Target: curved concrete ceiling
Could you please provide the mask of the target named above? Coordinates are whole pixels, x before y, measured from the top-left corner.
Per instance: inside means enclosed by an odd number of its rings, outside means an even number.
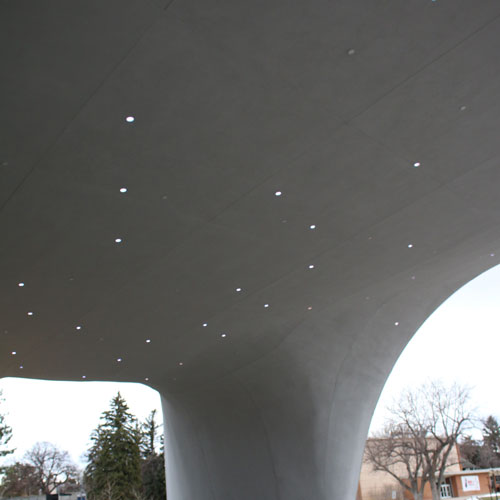
[[[495,0],[386,0],[295,0],[55,1],[4,1],[0,6],[1,87],[0,230],[0,295],[1,375],[56,379],[145,381],[163,393],[168,429],[168,499],[317,500],[352,497],[355,491],[363,442],[378,394],[398,354],[428,315],[459,286],[500,261],[499,225],[500,3]]]

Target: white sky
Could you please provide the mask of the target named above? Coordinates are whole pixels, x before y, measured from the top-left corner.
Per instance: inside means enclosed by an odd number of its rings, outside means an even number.
[[[384,408],[404,387],[418,385],[427,379],[440,379],[446,382],[457,381],[472,387],[472,400],[482,416],[500,415],[500,400],[497,396],[497,357],[500,352],[500,265],[472,281],[456,293],[435,312],[423,325],[406,348],[394,368],[386,384],[372,422],[372,431],[381,426],[384,415]],[[161,424],[161,408],[159,394],[145,385],[91,382],[51,382],[9,378],[0,379],[0,389],[5,400],[0,406],[14,432],[10,445],[16,448],[16,453],[9,460],[21,459],[25,451],[38,441],[48,441],[69,452],[76,463],[84,464],[83,454],[88,448],[91,431],[97,426],[101,413],[108,409],[110,401],[119,390],[128,403],[132,413],[142,420],[155,408]]]

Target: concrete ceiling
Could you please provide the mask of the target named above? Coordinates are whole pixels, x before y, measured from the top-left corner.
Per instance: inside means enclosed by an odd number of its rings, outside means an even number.
[[[500,261],[500,139],[500,3],[496,0],[307,0],[49,1],[5,0],[0,5],[1,115],[0,128],[0,375],[53,379],[146,381],[166,394],[192,392],[237,375],[251,390],[280,371],[279,356],[291,352],[295,371],[302,361],[327,371],[329,385],[354,384],[364,413],[356,433],[358,441],[364,436],[376,398],[399,352],[436,306],[464,283]]]

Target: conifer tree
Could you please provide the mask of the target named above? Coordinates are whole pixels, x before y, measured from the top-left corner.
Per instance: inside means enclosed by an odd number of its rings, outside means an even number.
[[[0,413],[0,457],[2,457],[12,453],[14,450],[3,449],[8,443],[12,436],[12,429],[6,424],[4,415]],[[0,404],[3,400],[1,391],[0,390]]]
[[[88,454],[89,463],[84,476],[88,500],[130,500],[142,490],[141,471],[141,455],[140,448],[141,436],[136,419],[130,412],[126,403],[119,392],[116,397],[112,399],[109,410],[104,412],[101,417],[102,422],[93,432],[91,438],[92,444]]]
[[[143,489],[145,500],[165,500],[166,491],[164,458],[163,447],[163,439],[159,432],[159,427],[156,423],[155,418],[156,410],[153,410],[142,426],[143,432],[143,437],[142,452],[143,456],[142,471]],[[157,453],[157,446],[159,443],[161,447],[161,452]]]
[[[484,445],[491,450],[491,452],[497,456],[500,456],[500,427],[496,418],[491,415],[484,421],[482,435],[483,433],[483,441]]]

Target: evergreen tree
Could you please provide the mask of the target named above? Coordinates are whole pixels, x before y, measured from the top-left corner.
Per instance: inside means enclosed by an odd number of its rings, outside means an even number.
[[[84,476],[88,500],[129,500],[138,494],[142,488],[141,473],[141,454],[140,449],[141,437],[135,417],[130,413],[127,405],[119,392],[116,397],[112,399],[110,409],[102,414],[101,423],[93,432],[91,437],[92,445],[88,453],[89,462]]]
[[[489,448],[496,456],[500,456],[500,427],[497,420],[493,416],[489,415],[483,424],[483,443],[485,447]]]
[[[155,418],[156,410],[153,410],[142,426],[143,436],[142,452],[143,456],[142,471],[143,489],[145,500],[165,500],[166,491],[165,474],[164,455],[163,450],[157,454],[157,445],[160,444],[163,449],[162,441],[163,440],[159,433],[159,427],[156,423]]]
[[[10,440],[12,436],[12,429],[6,424],[4,415],[0,413],[0,457],[6,456],[15,450],[2,449],[7,445]],[[2,394],[0,390],[0,403],[3,402]],[[0,470],[1,473],[1,467]]]

